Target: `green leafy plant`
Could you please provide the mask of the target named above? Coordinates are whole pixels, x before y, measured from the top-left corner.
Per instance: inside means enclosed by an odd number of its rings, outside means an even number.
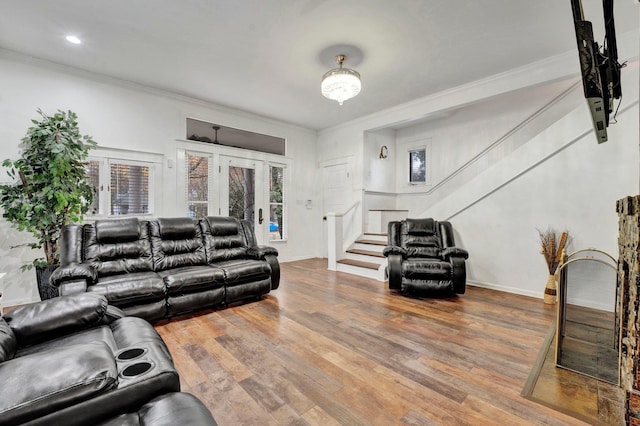
[[[6,185],[0,185],[0,206],[3,211],[3,215],[17,230],[30,232],[38,242],[19,245],[39,249],[43,248],[45,257],[34,260],[32,264],[23,266],[23,270],[38,266],[59,264],[58,243],[62,226],[66,224],[81,222],[93,199],[93,189],[86,181],[85,162],[88,152],[97,145],[90,136],[82,136],[78,130],[77,115],[73,112],[59,110],[50,117],[38,109],[41,120],[32,120],[34,126],[30,127],[21,142],[20,149],[21,157],[14,161],[7,159],[2,164],[15,183]]]

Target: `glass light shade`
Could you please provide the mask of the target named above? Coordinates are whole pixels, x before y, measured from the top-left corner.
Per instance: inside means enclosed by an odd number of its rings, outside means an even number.
[[[360,74],[352,69],[344,68],[336,68],[325,73],[322,79],[321,88],[323,96],[336,101],[341,105],[342,105],[344,101],[352,98],[358,95],[361,89],[361,85]]]

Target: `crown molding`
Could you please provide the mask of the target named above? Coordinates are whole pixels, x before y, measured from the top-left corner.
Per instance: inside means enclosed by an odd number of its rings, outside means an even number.
[[[202,99],[179,94],[168,90],[146,85],[132,81],[109,76],[47,60],[0,47],[0,57],[34,67],[43,68],[91,81],[115,86],[126,89],[161,97],[212,110],[227,114],[231,114],[275,126],[282,126],[313,135],[317,135],[317,131],[284,121],[278,120],[229,106]]]

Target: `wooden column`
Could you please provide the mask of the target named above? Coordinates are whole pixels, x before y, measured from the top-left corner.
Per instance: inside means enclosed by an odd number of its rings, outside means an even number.
[[[618,271],[618,299],[620,303],[620,311],[621,319],[620,324],[622,336],[621,345],[621,357],[620,380],[621,386],[625,392],[626,404],[626,423],[633,426],[640,426],[640,390],[638,340],[639,319],[638,315],[639,307],[638,288],[640,281],[640,261],[639,257],[640,243],[640,196],[630,196],[618,201],[616,206],[619,217],[619,235],[618,242],[619,248]]]

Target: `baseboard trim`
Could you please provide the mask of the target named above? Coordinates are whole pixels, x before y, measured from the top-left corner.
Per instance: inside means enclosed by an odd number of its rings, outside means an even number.
[[[536,292],[519,288],[506,286],[474,280],[467,280],[467,284],[471,286],[480,287],[499,291],[531,297],[539,299],[543,299],[543,291]]]
[[[279,263],[288,263],[297,261],[313,259],[318,258],[318,256],[300,256],[302,257],[297,257],[289,258],[285,260],[279,260]]]

